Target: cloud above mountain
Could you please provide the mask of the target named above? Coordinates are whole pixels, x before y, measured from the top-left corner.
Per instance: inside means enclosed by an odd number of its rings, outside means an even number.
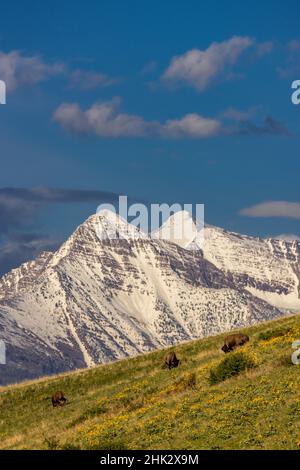
[[[97,190],[68,189],[52,188],[42,186],[31,188],[0,188],[0,218],[1,222],[0,231],[0,235],[8,232],[11,228],[24,226],[30,223],[37,210],[44,204],[67,203],[83,203],[94,202],[98,204],[102,202],[113,203],[118,200],[118,195],[110,192]]]
[[[296,219],[300,219],[300,203],[296,202],[280,201],[266,201],[268,202],[263,202],[244,209],[240,210],[240,215],[251,217],[282,217]]]
[[[42,203],[49,202],[47,203],[91,202],[96,202],[103,199],[109,202],[117,201],[118,195],[112,192],[97,190],[71,189],[52,188],[44,186],[37,186],[39,187],[27,188],[16,188],[14,187],[0,188],[0,200],[12,201],[16,201]]]
[[[234,36],[228,40],[221,42],[213,42],[206,50],[192,49],[179,56],[173,57],[168,67],[162,75],[162,80],[168,83],[184,83],[196,88],[199,92],[203,91],[218,77],[226,71],[232,68],[237,62],[242,53],[254,44],[255,40],[249,37]]]
[[[273,238],[290,242],[295,240],[298,241],[300,240],[300,236],[295,234],[291,234],[293,233],[289,234],[282,234],[275,236],[271,237]]]
[[[72,88],[78,88],[82,90],[89,90],[101,87],[106,87],[110,85],[115,84],[117,80],[103,73],[90,70],[77,69],[73,70],[63,62],[46,63],[40,55],[23,55],[19,50],[15,50],[8,52],[0,51],[0,77],[6,84],[8,91],[13,91],[22,87],[34,85],[38,83],[57,76],[63,76],[70,84]]]
[[[65,130],[79,134],[93,134],[103,138],[107,137],[111,138],[124,137],[149,137],[147,136],[174,138],[184,138],[186,137],[198,139],[204,138],[219,134],[221,130],[221,123],[216,119],[206,118],[196,113],[189,114],[179,119],[167,120],[164,124],[157,121],[147,121],[143,117],[133,114],[122,113],[119,110],[121,100],[117,97],[110,101],[94,103],[89,109],[83,111],[78,104],[68,104],[64,103],[57,108],[54,114],[53,119],[61,125]]]
[[[25,233],[27,234],[12,235],[1,244],[0,257],[0,276],[4,275],[5,273],[27,261],[35,259],[42,251],[54,251],[60,246],[60,242],[54,239],[49,238],[37,233]]]
[[[40,56],[36,55],[32,56],[24,56],[19,51],[15,50],[8,53],[2,52],[0,51],[0,78],[5,81],[8,90],[12,91],[20,87],[36,84],[49,78],[55,76],[65,73],[65,64],[56,62],[52,64],[45,63]]]
[[[269,115],[263,117],[263,110],[261,106],[254,106],[246,110],[241,110],[231,107],[226,110],[221,114],[221,118],[230,123],[234,123],[226,127],[227,133],[233,134],[260,136],[268,135],[279,136],[291,136],[291,133],[285,124],[282,122]]]
[[[263,123],[259,125],[254,122],[250,120],[246,120],[240,121],[240,125],[238,133],[246,135],[263,135],[286,136],[290,136],[291,134],[288,128],[282,122],[275,119],[271,116],[265,116]]]
[[[244,112],[231,108],[216,118],[205,117],[197,113],[189,113],[177,119],[169,119],[162,123],[157,120],[149,121],[138,115],[120,112],[121,100],[118,96],[109,101],[97,102],[84,111],[77,103],[63,103],[54,111],[53,120],[59,124],[64,130],[74,134],[96,135],[100,138],[141,137],[151,137],[173,139],[204,139],[224,135],[262,135],[285,136],[291,135],[284,124],[270,116],[265,117],[262,123],[258,123],[254,120],[255,108]],[[227,121],[233,121],[229,126]]]
[[[96,190],[68,189],[52,188],[41,186],[33,188],[0,188],[0,275],[17,266],[23,262],[34,258],[42,251],[55,249],[59,245],[60,241],[48,236],[36,232],[36,218],[41,210],[48,204],[58,204],[95,203],[95,206],[101,203],[117,203],[119,195],[111,192]]]

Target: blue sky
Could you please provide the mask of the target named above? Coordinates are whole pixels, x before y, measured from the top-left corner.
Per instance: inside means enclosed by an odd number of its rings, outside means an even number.
[[[112,194],[126,194],[136,200],[154,202],[205,203],[207,222],[227,229],[262,237],[289,234],[300,236],[299,153],[300,107],[291,103],[291,82],[300,78],[300,61],[299,2],[295,1],[223,1],[102,1],[87,2],[10,2],[3,7],[0,17],[0,78],[7,84],[7,104],[0,106],[1,173],[0,178],[0,272],[4,272],[43,249],[53,248],[104,201],[113,199]]]

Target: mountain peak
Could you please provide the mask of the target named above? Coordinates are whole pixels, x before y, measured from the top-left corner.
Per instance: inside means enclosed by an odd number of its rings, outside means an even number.
[[[197,249],[201,248],[201,240],[203,233],[198,229],[196,224],[190,212],[186,210],[182,210],[177,212],[173,214],[163,223],[159,229],[151,233],[152,238],[167,240],[180,246],[187,249]]]
[[[85,224],[93,228],[99,240],[114,239],[144,239],[148,238],[148,235],[140,230],[139,228],[132,224],[128,223],[125,219],[115,212],[108,209],[103,209],[88,218]]]

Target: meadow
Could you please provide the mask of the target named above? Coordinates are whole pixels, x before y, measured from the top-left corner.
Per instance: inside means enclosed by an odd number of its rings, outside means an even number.
[[[0,388],[0,449],[101,449],[105,450],[144,449],[300,449],[300,365],[294,365],[291,360],[293,341],[300,339],[300,314],[270,322],[239,330],[249,335],[251,341],[240,349],[251,361],[253,367],[215,384],[210,383],[211,370],[219,366],[226,355],[220,350],[225,334],[186,343],[166,349],[105,365]],[[170,370],[163,367],[165,352],[175,350],[181,362],[178,368]],[[69,402],[65,407],[52,408],[50,396],[57,390],[63,390]]]

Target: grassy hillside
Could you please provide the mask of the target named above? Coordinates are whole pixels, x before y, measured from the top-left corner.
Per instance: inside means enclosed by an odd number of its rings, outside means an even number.
[[[292,342],[300,338],[300,316],[293,316],[242,330],[250,336],[250,343],[240,349],[255,362],[256,367],[215,385],[209,385],[210,369],[218,365],[226,356],[220,349],[224,335],[187,343],[174,348],[182,362],[178,368],[170,371],[162,367],[165,351],[160,351],[88,370],[66,374],[33,382],[2,388],[0,398],[0,447],[6,449],[240,449],[300,449],[300,366],[291,364]],[[49,397],[55,390],[63,390],[71,402],[66,407],[53,409]]]

